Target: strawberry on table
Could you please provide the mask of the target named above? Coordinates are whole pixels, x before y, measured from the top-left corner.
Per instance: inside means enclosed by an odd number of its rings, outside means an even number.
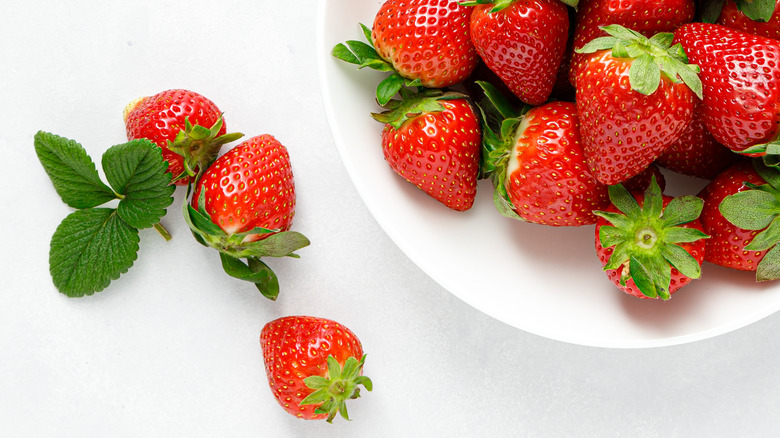
[[[491,107],[483,108],[483,113],[497,111],[501,116],[492,130],[490,126],[484,125],[484,163],[483,170],[492,180],[495,187],[494,201],[499,212],[505,216],[529,222],[553,226],[577,226],[595,223],[596,219],[592,210],[606,208],[608,203],[606,186],[596,180],[586,165],[580,139],[579,123],[575,104],[570,102],[551,102],[541,106],[515,110],[491,84],[480,82],[489,100]]]
[[[710,2],[715,4],[722,3],[722,7],[715,23],[734,29],[757,35],[775,39],[780,39],[780,1],[774,0],[727,0],[724,2],[721,0]]]
[[[619,25],[636,31],[647,37],[664,32],[671,32],[684,23],[690,22],[694,17],[695,5],[693,0],[659,0],[655,1],[641,0],[580,0],[578,6],[578,10],[575,22],[574,40],[573,47],[575,51],[582,48],[587,43],[598,37],[607,36],[600,27],[610,25]],[[581,54],[574,53],[570,65],[569,79],[576,88],[576,80],[577,70],[585,57]]]
[[[185,185],[191,182],[200,169],[205,169],[217,156],[222,146],[241,137],[238,133],[227,134],[221,111],[211,100],[196,92],[180,89],[172,89],[134,100],[125,107],[123,116],[128,140],[147,138],[160,147],[164,158],[169,163],[169,171],[173,176],[174,184]]]
[[[550,95],[555,84],[567,44],[569,25],[568,9],[560,0],[476,0],[460,3],[464,5],[474,6],[470,22],[471,39],[477,52],[486,65],[500,77],[518,98],[527,103],[537,105],[544,103]]]
[[[371,392],[373,382],[361,374],[365,358],[361,343],[355,334],[346,327],[334,321],[319,317],[303,316],[287,316],[267,323],[261,331],[260,343],[269,385],[278,403],[289,413],[299,418],[312,420],[325,419],[331,423],[337,413],[349,420],[345,401],[359,398],[361,385]]]
[[[392,73],[377,87],[377,98],[381,106],[386,104],[402,86],[422,86],[430,88],[445,88],[463,81],[471,74],[478,62],[479,58],[469,36],[469,19],[473,8],[464,6],[453,0],[386,0],[375,15],[372,30],[361,24],[367,43],[353,40],[334,46],[332,53],[336,58],[356,65]]]
[[[189,207],[185,206],[185,218],[198,242],[219,250],[224,270],[231,276],[254,283],[265,297],[275,299],[279,291],[278,280],[269,267],[259,259],[263,257],[297,257],[294,251],[309,245],[309,240],[299,233],[290,230],[294,216],[296,200],[293,176],[287,148],[272,136],[265,134],[248,139],[218,158],[207,170],[198,181]],[[241,259],[247,259],[246,265]]]
[[[673,35],[669,33],[657,34],[650,39],[621,26],[606,26],[602,28],[611,36],[596,38],[577,52],[588,54],[578,72],[576,99],[586,160],[591,171],[600,182],[609,185],[620,183],[641,172],[679,138],[692,119],[695,96],[701,95],[701,83],[697,77],[698,68],[688,64],[679,46],[671,46]]]
[[[472,207],[476,194],[481,148],[481,134],[479,120],[470,102],[464,95],[453,92],[442,93],[438,90],[425,90],[417,94],[403,88],[401,100],[393,100],[388,103],[386,111],[372,115],[374,119],[384,124],[381,143],[384,156],[393,171],[451,209],[464,212]]]
[[[609,195],[612,205],[604,211],[594,212],[599,218],[595,231],[595,245],[598,256],[609,278],[618,288],[631,295],[641,298],[659,298],[665,300],[691,280],[699,278],[705,255],[705,234],[698,218],[702,210],[703,200],[693,196],[671,197],[663,195],[654,179],[644,193],[632,194],[619,184],[609,187]]]
[[[740,155],[735,153],[718,142],[706,129],[701,110],[701,100],[697,99],[692,121],[684,131],[677,141],[664,151],[655,162],[660,166],[685,175],[711,180],[736,161],[740,159]]]
[[[780,248],[776,244],[780,238],[780,172],[776,169],[765,166],[760,159],[740,161],[723,172],[706,186],[699,194],[705,201],[701,219],[704,230],[712,236],[707,242],[706,260],[717,265],[744,271],[756,271],[756,279],[759,281],[780,279]]]
[[[714,24],[700,23],[690,23],[682,26],[676,31],[674,41],[681,44],[691,63],[700,66],[700,78],[703,85],[703,115],[706,128],[721,143],[734,151],[762,155],[766,153],[768,145],[776,141],[780,122],[780,41],[750,34]]]

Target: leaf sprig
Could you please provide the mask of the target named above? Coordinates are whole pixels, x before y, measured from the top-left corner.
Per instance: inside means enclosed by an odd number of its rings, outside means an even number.
[[[67,205],[77,210],[63,220],[52,236],[49,258],[50,270],[54,284],[60,292],[70,297],[79,297],[93,294],[104,289],[132,266],[137,257],[140,229],[155,227],[169,240],[170,236],[159,223],[173,201],[174,186],[170,185],[171,176],[167,171],[167,162],[163,160],[160,148],[147,139],[135,140],[110,147],[102,157],[102,165],[108,184],[102,181],[92,160],[82,146],[76,141],[41,131],[35,135],[34,144],[36,153],[58,194]],[[115,208],[98,207],[115,200],[119,201]]]

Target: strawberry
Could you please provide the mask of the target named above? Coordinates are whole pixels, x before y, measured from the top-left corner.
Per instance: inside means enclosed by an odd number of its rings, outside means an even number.
[[[352,40],[337,44],[331,52],[334,57],[362,68],[366,67],[392,73],[377,86],[377,101],[384,107],[402,87],[424,86],[430,88],[445,88],[463,81],[472,73],[478,63],[479,58],[469,36],[469,19],[473,8],[463,6],[453,0],[386,0],[375,16],[372,30],[362,24],[363,35],[368,43]]]
[[[349,420],[345,401],[359,397],[359,384],[372,391],[372,381],[361,374],[365,358],[361,343],[355,334],[346,327],[332,320],[308,316],[286,316],[267,323],[260,333],[260,343],[266,372],[271,390],[279,404],[289,413],[303,419],[325,419],[330,423],[338,412],[344,418]]]
[[[685,175],[711,180],[732,164],[739,159],[739,155],[719,143],[706,129],[701,111],[701,101],[696,99],[697,103],[695,107],[692,121],[684,131],[677,141],[664,151],[656,161],[658,165]]]
[[[750,34],[714,24],[700,23],[692,23],[681,26],[675,33],[675,42],[681,44],[691,63],[699,66],[701,70],[700,77],[703,84],[703,115],[706,128],[720,143],[735,151],[746,153],[765,154],[767,144],[777,139],[780,116],[780,41]]]
[[[726,0],[717,19],[716,23],[730,28],[757,35],[775,39],[780,39],[780,1],[770,0],[757,1],[739,0]],[[761,4],[758,9],[754,6]]]
[[[275,275],[259,258],[267,256],[276,257],[297,256],[294,251],[308,245],[309,241],[299,233],[289,231],[293,220],[296,200],[292,170],[287,149],[271,135],[261,135],[248,139],[217,159],[198,180],[191,203],[185,213],[185,218],[198,241],[219,251],[225,271],[231,276],[253,282],[266,297],[274,300],[278,294],[278,282]],[[246,258],[248,267],[240,260]]]
[[[415,93],[402,89],[402,100],[393,100],[387,104],[387,110],[379,114],[373,114],[374,119],[385,124],[382,134],[381,144],[386,161],[396,173],[451,209],[461,212],[470,209],[475,199],[480,160],[481,136],[479,121],[473,108],[465,96],[454,92],[442,93],[437,90],[431,90]]]
[[[612,36],[596,39],[581,49],[579,53],[591,53],[580,68],[577,81],[576,98],[581,125],[582,139],[587,163],[591,171],[600,182],[611,185],[625,181],[642,171],[676,141],[691,121],[695,96],[700,94],[700,86],[695,67],[686,64],[684,54],[680,53],[679,46],[671,47],[672,34],[666,33],[658,34],[649,39],[635,32],[619,26],[607,26],[602,28]]]
[[[607,35],[600,28],[607,25],[618,25],[635,30],[645,36],[650,37],[658,33],[671,32],[682,24],[689,22],[694,18],[695,5],[693,0],[661,0],[657,1],[635,0],[581,0],[578,5],[578,11],[575,22],[573,47],[575,51],[580,49],[595,38]],[[572,84],[576,86],[577,71],[585,58],[582,54],[574,53],[571,63],[569,77]]]
[[[768,167],[759,159],[740,161],[723,172],[709,183],[699,194],[705,201],[701,219],[704,230],[712,236],[707,243],[706,261],[733,269],[756,272],[757,281],[780,279],[780,248],[776,244],[780,239],[780,200],[780,172],[776,169]]]
[[[150,96],[137,99],[128,104],[124,110],[124,120],[128,140],[147,138],[159,146],[173,176],[173,181],[178,185],[185,185],[191,182],[199,169],[205,169],[217,156],[222,145],[238,139],[242,134],[227,134],[222,114],[216,105],[210,100],[195,92],[179,89],[172,89]]]
[[[518,98],[532,105],[539,105],[547,101],[553,89],[566,47],[569,25],[568,11],[565,5],[558,0],[475,0],[460,4],[475,6],[471,16],[470,25],[471,39],[477,52],[486,65],[500,77]]]
[[[553,226],[577,226],[595,223],[594,209],[606,208],[608,203],[606,186],[598,182],[588,169],[580,141],[579,121],[574,103],[557,101],[519,111],[513,109],[508,101],[490,84],[480,81],[490,104],[483,109],[483,115],[497,110],[501,117],[495,124],[495,130],[484,124],[484,171],[492,180],[495,187],[494,200],[498,211],[505,216],[529,222]],[[483,120],[491,119],[486,115]]]
[[[609,278],[618,288],[631,295],[641,298],[659,298],[667,301],[680,287],[701,276],[701,268],[705,255],[705,234],[698,218],[702,210],[703,200],[693,196],[671,197],[662,195],[660,187],[653,179],[644,193],[632,194],[620,184],[609,187],[609,195],[612,205],[605,210],[593,212],[599,217],[595,231],[595,244],[597,255]]]

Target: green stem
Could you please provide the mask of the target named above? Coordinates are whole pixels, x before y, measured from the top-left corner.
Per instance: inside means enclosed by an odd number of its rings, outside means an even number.
[[[154,225],[154,229],[158,231],[158,232],[166,241],[170,241],[172,238],[172,236],[168,231],[162,224],[163,223],[158,223]]]

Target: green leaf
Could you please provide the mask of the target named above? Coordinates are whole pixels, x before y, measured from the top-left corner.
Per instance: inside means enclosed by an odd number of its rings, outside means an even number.
[[[598,37],[585,44],[584,46],[580,48],[575,50],[575,52],[583,54],[589,53],[593,53],[599,51],[606,50],[610,50],[614,48],[616,43],[617,43],[618,39],[614,37]]]
[[[680,227],[668,227],[664,231],[663,241],[667,243],[690,243],[705,238],[709,238],[710,236],[700,230],[694,228]]]
[[[757,281],[770,281],[780,279],[780,245],[776,245],[771,250],[766,253],[757,267],[756,278]]]
[[[739,192],[724,198],[719,207],[721,214],[730,222],[737,227],[748,230],[761,230],[767,227],[774,219],[780,210],[780,205],[776,197],[766,191],[760,190],[748,190]]]
[[[279,291],[278,279],[271,269],[260,260],[253,258],[248,259],[247,265],[240,259],[227,254],[223,252],[219,252],[223,268],[226,273],[234,278],[254,283],[259,291],[268,299],[274,300],[278,297]]]
[[[377,88],[376,93],[377,102],[382,106],[386,105],[403,87],[406,80],[397,73],[394,73],[381,81]]]
[[[161,149],[147,139],[141,139],[114,146],[108,149],[103,156],[102,165],[107,179],[116,192],[123,196],[116,210],[120,217],[132,227],[142,229],[155,226],[166,213],[166,209],[173,201],[174,186],[170,185],[171,175],[167,172],[168,164],[162,157]]]
[[[83,147],[77,142],[47,132],[39,131],[34,138],[34,145],[36,153],[45,170],[52,182],[57,193],[68,206],[77,209],[81,209],[95,207],[117,198],[116,194],[100,180],[95,165]]]
[[[699,217],[704,205],[704,201],[700,198],[689,195],[675,197],[669,202],[664,210],[662,218],[664,227],[675,227],[693,221]]]
[[[310,394],[302,400],[299,404],[304,405],[318,404],[323,403],[329,400],[331,396],[326,386],[315,391]],[[308,385],[307,381],[311,378],[304,379],[304,383]],[[323,413],[328,413],[328,411],[323,409]],[[327,378],[325,382],[329,382]]]
[[[327,388],[331,382],[327,378],[320,376],[309,376],[304,379],[304,384],[309,388],[314,389]]]
[[[629,261],[631,256],[631,246],[629,242],[623,241],[615,245],[613,252],[609,259],[607,264],[602,268],[606,271],[618,269],[622,265],[627,261]]]
[[[780,171],[778,171],[777,167],[767,166],[762,159],[753,159],[752,162],[754,169],[764,181],[765,181],[772,187],[776,190],[780,192]]]
[[[745,249],[749,251],[762,251],[770,248],[777,244],[780,239],[780,217],[775,217],[775,218],[768,227],[754,237],[750,244],[746,245]]]
[[[661,71],[652,57],[648,54],[644,54],[633,61],[629,71],[629,80],[633,90],[645,95],[651,95],[657,90],[660,84],[661,76]]]
[[[660,188],[654,176],[652,176],[651,181],[645,191],[642,209],[644,217],[653,218],[660,218],[664,212],[663,203],[663,196]]]
[[[702,21],[706,23],[715,23],[719,17],[721,13],[723,5],[726,0],[710,0],[706,1],[700,2]]]
[[[626,188],[621,184],[617,184],[608,186],[608,192],[610,200],[615,207],[631,219],[639,218],[642,212],[640,207],[636,200]]]
[[[624,241],[629,238],[628,233],[623,229],[619,227],[611,226],[602,226],[599,230],[599,239],[602,246],[608,248],[616,245],[619,243]],[[616,214],[617,217],[625,218],[625,216]]]
[[[49,258],[50,270],[54,284],[60,292],[70,297],[79,297],[92,294],[106,288],[112,280],[116,280],[132,266],[136,258],[139,247],[138,230],[126,224],[116,213],[115,209],[96,208],[76,211],[65,218],[55,232],[52,238]]]
[[[661,245],[661,253],[667,262],[677,269],[679,272],[688,277],[694,279],[700,278],[701,274],[701,266],[695,258],[683,248],[677,245],[671,244]]]
[[[659,47],[664,48],[668,48],[672,45],[674,38],[674,34],[670,32],[659,32],[654,35],[649,39],[650,43]]]
[[[630,272],[630,276],[639,290],[646,296],[650,298],[655,298],[659,295],[654,282],[649,268],[637,259],[632,256],[629,263]]]
[[[253,242],[242,244],[242,248],[235,255],[239,257],[290,257],[299,258],[294,252],[309,245],[310,241],[301,233],[294,231],[286,231],[277,233]]]
[[[775,0],[736,0],[739,10],[745,14],[749,18],[755,21],[762,22],[768,22],[771,18],[774,12],[775,6]]]

